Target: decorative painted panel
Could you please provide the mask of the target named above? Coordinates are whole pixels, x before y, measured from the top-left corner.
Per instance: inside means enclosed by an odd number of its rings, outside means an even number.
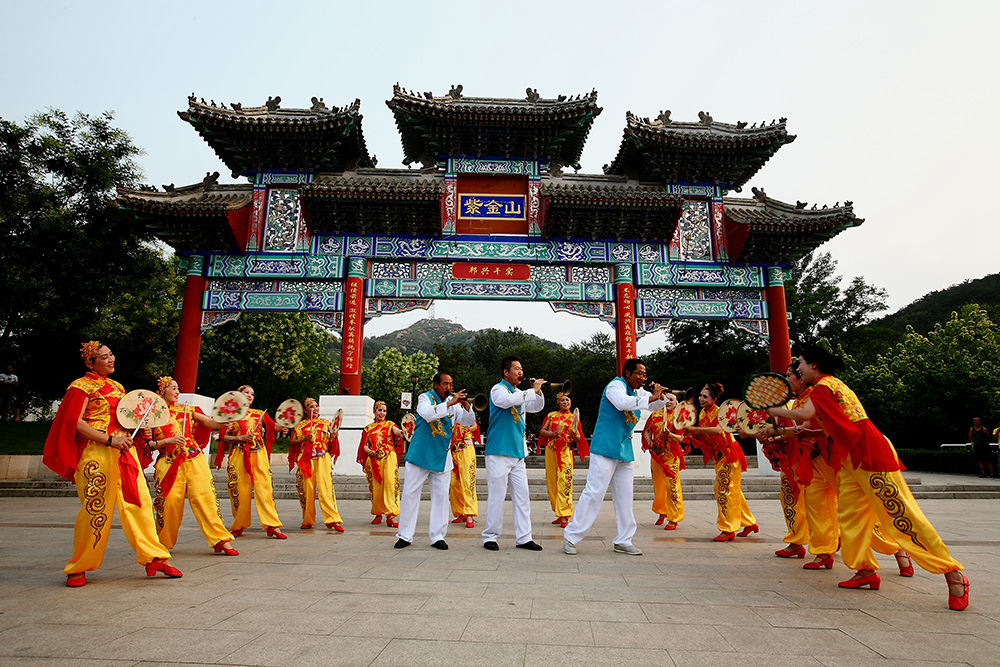
[[[432,305],[432,300],[428,299],[409,299],[405,300],[389,299],[367,298],[365,304],[365,314],[367,318],[375,317],[380,315],[400,313],[421,309],[427,310]]]
[[[203,293],[202,306],[203,310],[275,311],[300,311],[313,310],[326,311],[343,309],[344,297],[343,292],[331,293],[311,292],[305,293],[219,291]]]
[[[615,318],[615,308],[614,303],[608,302],[585,302],[563,301],[551,301],[550,306],[554,312],[566,312],[586,317],[600,318],[605,321],[613,322]]]
[[[593,266],[570,266],[570,281],[578,283],[612,283],[611,271],[611,267]]]
[[[787,281],[791,279],[791,269],[778,266],[771,266],[766,267],[767,283],[768,286],[775,286],[782,285]]]
[[[728,287],[765,288],[764,273],[762,267],[748,266],[706,265],[693,266],[678,264],[647,264],[641,263],[637,265],[638,285],[663,286]]]
[[[456,235],[456,228],[458,213],[457,179],[453,176],[446,176],[444,181],[445,185],[445,194],[442,213],[442,233],[447,236]]]
[[[706,183],[702,184],[668,183],[665,186],[666,191],[670,193],[693,197],[702,197],[716,199],[721,199],[727,192],[720,186]]]
[[[301,219],[301,206],[298,190],[273,188],[268,191],[267,210],[264,227],[263,244],[263,251],[280,252],[291,252],[296,250],[299,237],[299,226]]]
[[[640,287],[638,291],[638,299],[679,299],[696,300],[700,299],[715,300],[740,300],[761,301],[765,299],[763,290],[757,289],[722,288],[679,288]]]
[[[537,160],[513,159],[491,159],[471,157],[453,157],[447,159],[446,176],[455,175],[460,173],[473,174],[518,175],[524,175],[536,178],[540,176]]]
[[[344,313],[342,312],[328,312],[306,313],[307,317],[313,322],[330,330],[340,332],[343,327]]]
[[[203,311],[200,327],[200,333],[203,335],[209,329],[219,326],[228,322],[237,320],[240,316],[240,312]]]
[[[637,309],[637,317],[677,317],[701,319],[731,319],[735,318],[746,319],[759,319],[767,317],[767,309],[766,302],[758,301],[696,300],[667,300],[639,299]]]
[[[712,227],[714,242],[715,260],[719,262],[729,262],[729,257],[725,231],[724,214],[723,204],[721,200],[712,201]]]
[[[343,292],[343,281],[291,281],[277,280],[263,281],[241,280],[209,280],[206,286],[206,291],[211,292],[231,291],[244,292],[256,292],[311,293],[315,292],[324,293],[332,293]]]
[[[480,281],[371,279],[365,291],[369,297],[386,298],[421,298],[498,299],[525,300],[608,301],[612,299],[612,286],[608,284],[591,284],[556,282],[492,282]]]
[[[636,337],[640,338],[645,335],[658,331],[664,331],[669,330],[674,320],[670,318],[636,318]]]
[[[681,261],[712,261],[712,239],[710,226],[709,203],[702,200],[685,200],[683,203],[682,212],[676,232],[678,236],[680,257]]]
[[[292,173],[266,172],[257,172],[255,179],[255,185],[298,185],[312,182],[314,178],[312,174],[302,173],[298,172]]]
[[[614,270],[614,283],[633,283],[633,264],[615,264],[613,268]]]
[[[207,277],[214,278],[343,278],[345,262],[343,257],[316,255],[283,255],[261,253],[252,255],[214,255],[210,256]]]
[[[764,338],[769,338],[769,325],[767,319],[761,320],[733,320],[734,325],[738,328]]]
[[[528,212],[528,233],[529,237],[538,238],[541,234],[540,213],[541,209],[540,188],[540,177],[534,176],[529,179],[528,188],[528,199],[527,204]]]

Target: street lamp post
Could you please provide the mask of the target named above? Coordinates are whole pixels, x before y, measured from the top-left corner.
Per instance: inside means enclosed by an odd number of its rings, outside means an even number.
[[[415,407],[417,399],[417,384],[419,380],[419,375],[413,374],[410,379],[413,385],[413,390],[411,402],[411,411],[415,411]]]

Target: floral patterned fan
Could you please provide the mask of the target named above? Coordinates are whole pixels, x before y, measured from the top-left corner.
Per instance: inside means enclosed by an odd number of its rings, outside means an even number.
[[[743,432],[754,435],[760,432],[769,422],[769,417],[766,411],[761,409],[752,409],[745,401],[739,405],[737,419],[738,429]]]
[[[697,414],[694,405],[685,401],[678,403],[674,411],[674,428],[679,429],[688,426],[694,426],[697,419]]]
[[[738,430],[738,411],[739,407],[743,402],[738,399],[729,399],[719,404],[719,414],[718,412],[719,425],[724,431],[735,434]]]
[[[408,413],[402,417],[400,424],[401,429],[407,442],[409,442],[413,435],[416,424],[416,420],[412,413]]]
[[[145,390],[135,390],[125,395],[119,402],[116,412],[116,416],[119,424],[129,430],[136,430],[140,428],[150,428],[166,426],[170,421],[168,406],[161,396],[151,391]]]
[[[744,388],[744,400],[752,409],[764,409],[783,406],[792,398],[792,389],[784,375],[776,373],[763,373],[750,377]]]
[[[339,433],[339,431],[343,422],[343,415],[344,413],[342,408],[338,408],[331,421],[330,433],[330,437],[336,437]]]
[[[275,422],[280,425],[285,427],[291,429],[298,425],[303,419],[304,415],[304,410],[302,404],[296,399],[292,398],[286,400],[279,405],[275,414]]]
[[[236,391],[230,391],[223,394],[216,400],[212,410],[212,419],[217,422],[222,423],[229,423],[241,420],[246,416],[249,410],[249,402],[246,396],[242,392]]]

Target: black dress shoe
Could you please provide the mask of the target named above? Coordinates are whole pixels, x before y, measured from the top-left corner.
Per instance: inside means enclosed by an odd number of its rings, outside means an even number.
[[[483,543],[484,548],[488,550],[494,551],[498,551],[499,547],[496,541],[488,541]]]
[[[440,550],[446,550],[449,548],[447,543],[443,540],[439,540],[432,543],[431,546]]]
[[[521,544],[515,544],[516,548],[526,549],[533,551],[541,551],[543,547],[533,541],[529,541]]]
[[[411,543],[401,538],[400,537],[394,545],[394,548],[399,549],[408,547]]]

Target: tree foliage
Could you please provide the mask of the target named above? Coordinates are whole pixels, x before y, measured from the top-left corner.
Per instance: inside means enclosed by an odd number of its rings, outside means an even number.
[[[405,357],[396,347],[389,347],[382,350],[370,363],[362,366],[361,392],[377,401],[384,401],[387,405],[389,419],[398,422],[404,412],[400,407],[400,397],[403,392],[412,392],[414,388],[411,378],[415,375],[418,379],[416,389],[418,394],[430,390],[433,377],[439,370],[438,358],[419,351]],[[413,399],[415,407],[416,395]],[[440,372],[448,372],[444,369]]]
[[[141,153],[126,132],[114,126],[111,111],[95,117],[80,113],[72,117],[53,109],[19,124],[0,119],[0,283],[5,305],[0,315],[0,362],[14,364],[25,388],[36,398],[60,397],[69,381],[83,371],[78,352],[80,341],[98,337],[117,353],[117,379],[130,388],[171,370],[178,320],[176,305],[181,287],[172,262],[153,243],[152,234],[112,204],[116,185],[136,187],[141,174],[135,158]]]
[[[936,446],[943,442],[965,442],[972,418],[977,415],[991,423],[1000,411],[1000,327],[990,319],[986,311],[974,303],[964,307],[945,322],[938,323],[926,337],[909,328],[903,340],[872,364],[862,365],[851,363],[844,379],[858,394],[872,419],[898,447]]]
[[[198,377],[198,393],[216,396],[245,384],[253,385],[255,392],[255,407],[272,410],[287,398],[295,398],[302,402],[307,395],[316,398],[321,394],[337,394],[337,368],[325,350],[333,336],[315,325],[302,313],[244,313],[238,320],[207,331],[203,338]]]

